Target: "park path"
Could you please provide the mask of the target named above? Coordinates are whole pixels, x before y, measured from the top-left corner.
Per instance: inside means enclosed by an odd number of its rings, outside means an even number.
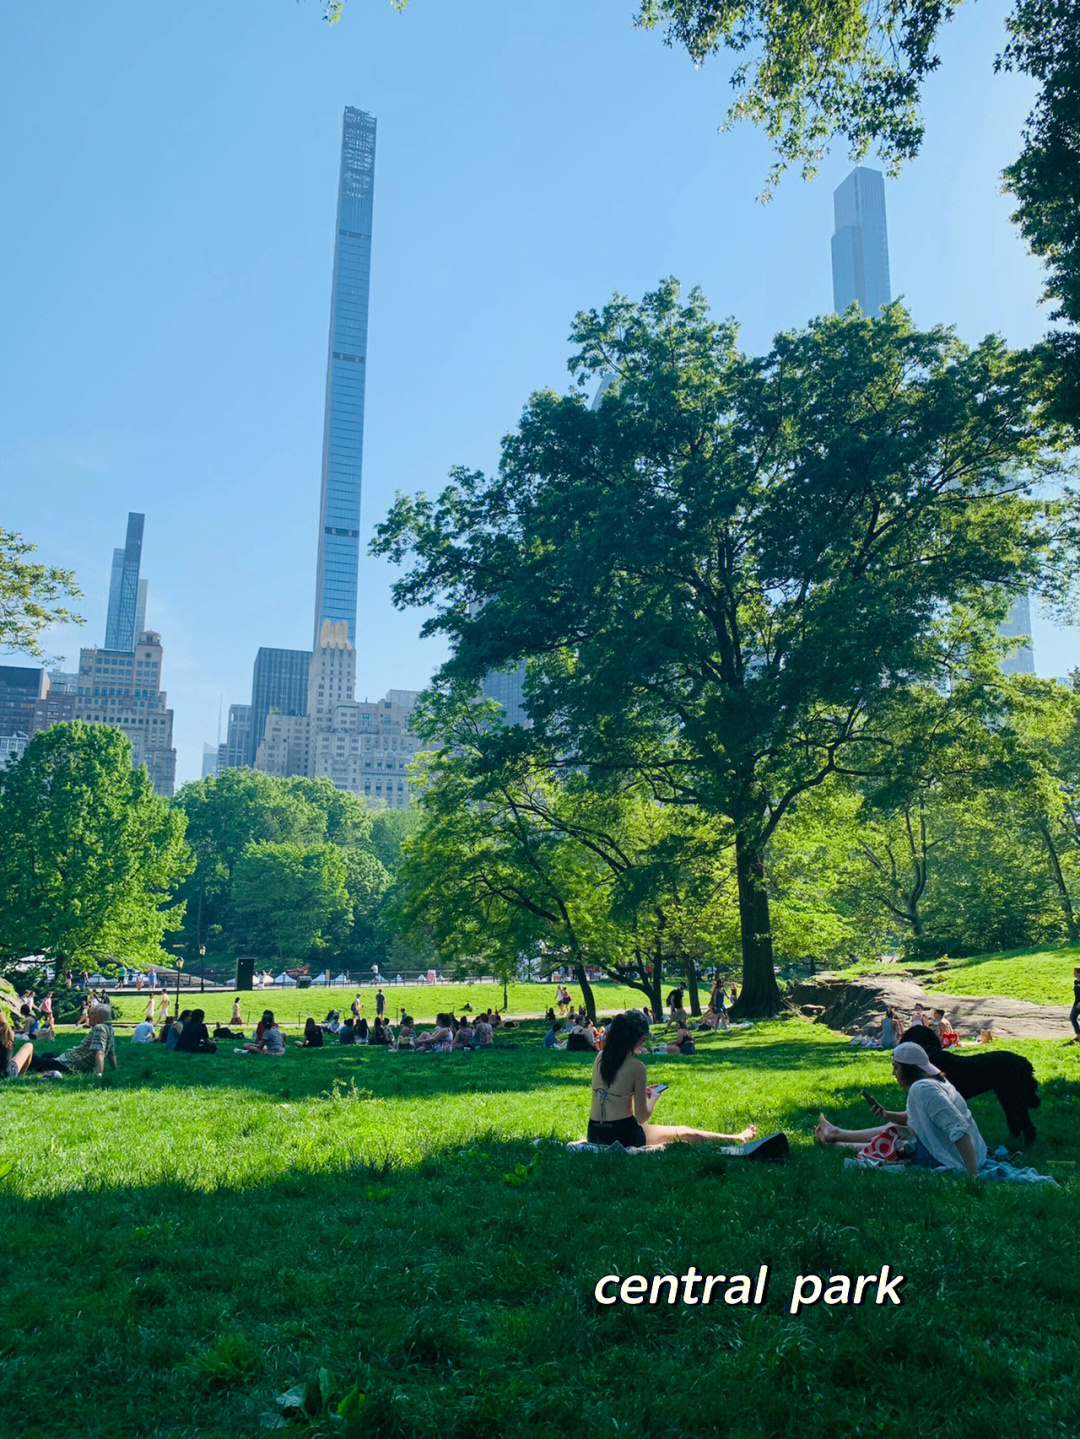
[[[880,1036],[883,1008],[886,1003],[898,1010],[907,1023],[911,1022],[916,1002],[927,1008],[945,1008],[962,1039],[977,1039],[980,1030],[989,1028],[997,1038],[1071,1038],[1067,1007],[1046,1006],[1001,996],[954,996],[926,983],[926,977],[904,972],[894,976],[881,974],[847,979],[823,977],[795,984],[790,994],[795,1006],[814,1020],[853,1035]]]

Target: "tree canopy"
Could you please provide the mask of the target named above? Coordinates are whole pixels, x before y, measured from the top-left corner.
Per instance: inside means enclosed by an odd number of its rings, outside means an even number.
[[[1076,550],[1072,508],[1038,498],[1037,483],[1054,469],[1063,438],[1050,415],[1042,368],[993,337],[970,349],[944,328],[919,333],[898,305],[874,322],[851,312],[778,337],[765,357],[740,355],[734,323],[710,320],[703,296],[668,281],[638,304],[624,299],[576,317],[570,394],[534,394],[493,476],[458,470],[438,499],[400,496],[372,548],[409,567],[394,588],[398,604],[436,607],[424,631],[445,633],[454,651],[434,682],[446,699],[474,695],[485,672],[526,660],[529,713],[558,754],[557,769],[640,776],[658,798],[730,820],[735,835],[746,1008],[768,1010],[776,1005],[764,848],[799,796],[836,774],[882,776],[898,761],[892,734],[927,687],[945,685],[999,651],[996,631],[1012,596],[1032,585],[1057,593],[1063,558]],[[591,410],[581,385],[602,375],[613,377],[602,405]]]
[[[174,889],[191,867],[183,814],[155,794],[144,767],[132,770],[130,741],[117,729],[74,722],[56,725],[34,736],[18,761],[0,773],[0,943],[7,958],[42,952],[54,961],[59,976],[78,962],[97,963],[111,958],[149,961],[159,960],[162,935],[179,927],[184,907],[173,903]]]
[[[0,528],[0,652],[20,652],[41,660],[46,657],[39,640],[41,632],[56,623],[83,623],[82,617],[67,608],[63,600],[82,596],[73,572],[27,559],[37,547],[16,533]]]

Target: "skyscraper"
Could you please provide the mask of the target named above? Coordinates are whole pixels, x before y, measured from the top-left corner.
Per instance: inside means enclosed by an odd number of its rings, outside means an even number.
[[[77,693],[70,697],[74,705],[74,718],[121,729],[131,741],[134,768],[145,765],[156,794],[168,797],[174,793],[176,754],[172,741],[174,712],[167,707],[167,695],[161,688],[163,650],[159,634],[144,630],[130,649],[81,649]]]
[[[1000,636],[1023,640],[1002,662],[1002,671],[1006,674],[1031,674],[1035,672],[1031,632],[1030,601],[1028,594],[1024,594],[1013,601],[1006,619],[999,629]]]
[[[834,307],[840,315],[856,300],[865,316],[874,317],[891,299],[884,183],[883,174],[858,165],[834,192],[835,231],[831,242]]]
[[[114,550],[109,594],[105,648],[111,651],[133,652],[145,620],[145,582],[140,583],[139,574],[145,516],[129,512],[125,548]]]
[[[355,644],[360,536],[361,476],[376,124],[375,118],[355,108],[346,108],[344,117],[335,242],[325,409],[315,616],[313,647],[317,649],[324,620],[347,622],[349,641]]]
[[[274,710],[283,715],[302,716],[306,714],[309,673],[311,662],[311,652],[259,647],[253,671],[248,765],[254,765],[259,746],[263,739],[267,716]]]

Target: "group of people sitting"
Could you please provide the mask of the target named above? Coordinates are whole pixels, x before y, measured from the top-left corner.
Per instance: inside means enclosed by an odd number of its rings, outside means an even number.
[[[960,1036],[952,1026],[944,1008],[935,1008],[930,1015],[921,1003],[916,1003],[910,1026],[921,1025],[931,1030],[939,1039],[943,1048],[955,1047],[960,1041]],[[885,1005],[879,1048],[892,1050],[909,1025],[900,1011],[895,1006]]]
[[[546,1015],[547,1030],[542,1041],[543,1048],[574,1052],[596,1052],[605,1049],[608,1031],[613,1021],[609,1018],[601,1021],[595,1026],[590,1022],[584,1008],[580,1006],[576,1013],[571,1013],[565,1020],[559,1018],[550,1007]],[[675,1029],[674,1036],[666,1039],[654,1052],[689,1057],[697,1051],[694,1037],[689,1028],[684,1010],[680,1015],[672,1019]],[[652,1022],[651,1012],[646,1009],[635,1013],[641,1013],[648,1024]]]

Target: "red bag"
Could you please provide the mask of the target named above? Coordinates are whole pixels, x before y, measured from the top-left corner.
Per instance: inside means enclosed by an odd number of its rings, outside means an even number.
[[[858,1158],[871,1159],[881,1163],[901,1163],[909,1157],[911,1147],[908,1138],[898,1126],[890,1124],[858,1151]]]

